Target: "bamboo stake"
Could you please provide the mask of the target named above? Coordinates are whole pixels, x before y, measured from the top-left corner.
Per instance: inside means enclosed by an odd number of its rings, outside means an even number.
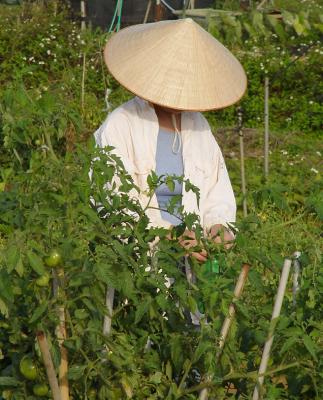
[[[235,309],[234,302],[232,302],[229,307],[228,314],[223,323],[220,335],[220,339],[218,349],[216,355],[216,361],[219,361],[224,347],[225,342],[227,338],[232,321],[235,314]],[[249,272],[250,266],[249,264],[243,264],[239,277],[234,290],[234,299],[235,301],[240,298]],[[203,388],[200,392],[199,396],[199,400],[208,400],[208,388]],[[205,381],[210,381],[212,377],[210,375]]]
[[[241,182],[241,186],[243,197],[243,214],[245,218],[247,215],[247,207],[246,188],[245,169],[244,158],[245,160],[244,151],[244,139],[242,127],[242,112],[241,108],[239,108],[238,113],[238,123],[240,151],[240,164]]]
[[[54,400],[62,400],[54,367],[47,340],[46,336],[43,331],[38,331],[36,334],[37,339],[42,356],[47,375],[52,394]]]
[[[83,53],[83,63],[82,74],[81,91],[81,107],[83,112],[84,112],[84,108],[85,92],[85,84],[86,66],[86,53]]]
[[[113,288],[107,288],[106,297],[106,307],[109,315],[105,315],[104,319],[103,330],[103,335],[107,336],[109,335],[111,331],[112,317],[113,309],[113,305],[115,289]]]
[[[147,22],[151,8],[152,4],[152,0],[149,0],[147,6],[143,22],[143,24],[147,23]]]
[[[269,79],[266,75],[265,80],[265,89],[264,110],[264,122],[265,126],[264,139],[264,174],[266,179],[268,178],[269,170]]]
[[[263,382],[264,382],[264,375],[266,372],[267,366],[274,337],[274,332],[278,317],[279,317],[284,296],[288,279],[291,266],[291,259],[285,259],[281,275],[278,289],[273,311],[267,339],[264,347],[261,361],[258,373],[258,380],[256,385],[254,389],[252,400],[258,400],[260,395],[261,395]]]
[[[58,315],[59,322],[57,326],[55,331],[59,346],[61,358],[58,374],[59,376],[59,385],[61,396],[61,400],[69,400],[69,384],[67,376],[68,372],[68,352],[64,345],[64,341],[67,336],[66,327],[66,323],[65,310],[64,306],[59,306],[57,311]],[[60,294],[60,279],[64,279],[64,271],[61,267],[57,273],[53,270],[53,293],[54,297],[58,297]]]
[[[85,24],[86,12],[85,1],[83,0],[81,0],[80,4],[81,10],[81,29],[82,31],[86,29],[86,22]]]
[[[230,328],[233,318],[235,314],[235,308],[232,302],[229,307],[228,315],[225,319],[221,331],[218,351],[216,356],[217,360],[219,360]],[[243,264],[238,280],[235,287],[234,294],[234,300],[239,299],[243,291],[244,286],[249,272],[250,266],[249,264]]]
[[[59,367],[59,384],[61,396],[61,400],[69,400],[69,384],[67,376],[68,370],[68,352],[64,345],[64,341],[66,338],[66,330],[65,311],[64,307],[59,307],[58,311],[59,319],[59,325],[57,326],[56,333],[59,345],[61,357],[61,361]]]
[[[297,297],[297,293],[299,290],[299,284],[298,280],[300,273],[300,265],[299,258],[301,255],[301,253],[299,252],[295,252],[294,255],[295,258],[293,264],[293,306],[296,307],[296,303],[297,303],[296,299]]]

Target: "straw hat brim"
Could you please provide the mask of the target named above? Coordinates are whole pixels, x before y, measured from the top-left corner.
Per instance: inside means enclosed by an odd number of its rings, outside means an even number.
[[[113,35],[107,43],[104,52],[104,58],[110,72],[121,85],[134,94],[148,101],[158,105],[178,110],[195,111],[205,111],[224,108],[233,104],[240,100],[247,88],[247,78],[242,66],[229,50],[191,19],[184,19],[175,21],[163,21],[155,23],[136,25],[124,29]]]

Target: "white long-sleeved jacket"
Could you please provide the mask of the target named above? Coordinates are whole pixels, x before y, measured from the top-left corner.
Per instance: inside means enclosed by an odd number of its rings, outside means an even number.
[[[192,191],[186,192],[183,184],[182,204],[186,212],[195,212],[200,218],[201,224],[206,230],[215,224],[224,224],[235,222],[236,204],[232,188],[222,154],[206,120],[201,113],[193,112],[182,112],[181,117],[181,131],[184,172],[184,177],[200,189],[200,200],[198,208],[196,196]],[[145,100],[136,97],[114,110],[94,134],[97,145],[101,147],[114,146],[115,152],[121,159],[126,169],[132,176],[135,184],[140,188],[139,200],[144,208],[148,202],[147,191],[148,187],[147,177],[156,166],[156,151],[159,126],[157,116],[153,107]],[[154,196],[146,212],[152,226],[170,227],[170,223],[162,219],[158,206],[157,198]]]

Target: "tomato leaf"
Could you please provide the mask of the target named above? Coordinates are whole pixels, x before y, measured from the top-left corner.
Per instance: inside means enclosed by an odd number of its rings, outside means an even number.
[[[68,378],[71,380],[77,380],[81,378],[84,374],[86,367],[85,365],[81,366],[79,365],[75,365],[70,368],[69,369],[68,374]]]
[[[48,305],[48,303],[49,302],[45,301],[37,307],[34,312],[29,322],[32,323],[38,320],[44,314],[47,309]]]
[[[302,339],[303,339],[303,342],[306,348],[311,355],[316,361],[318,360],[316,354],[315,344],[309,335],[304,335]]]
[[[21,384],[16,378],[4,376],[5,377],[0,377],[0,386],[19,386]]]
[[[27,255],[30,265],[35,272],[39,275],[41,276],[45,274],[46,272],[42,259],[37,255],[31,251],[29,251],[28,250]]]

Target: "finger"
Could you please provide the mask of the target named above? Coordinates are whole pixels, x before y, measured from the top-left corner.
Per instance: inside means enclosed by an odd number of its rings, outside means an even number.
[[[206,254],[202,253],[193,252],[193,253],[189,254],[193,257],[198,261],[201,262],[205,262],[207,260],[207,256],[206,252],[204,253]]]
[[[210,230],[210,234],[209,232],[211,238],[212,238],[216,237],[219,233],[219,231],[224,227],[220,224],[215,224],[217,225],[213,225]]]
[[[197,244],[198,243],[194,240],[182,240],[180,243],[183,247],[188,248],[195,247]]]
[[[195,239],[195,233],[192,231],[187,230],[182,234],[181,238],[186,239]]]

